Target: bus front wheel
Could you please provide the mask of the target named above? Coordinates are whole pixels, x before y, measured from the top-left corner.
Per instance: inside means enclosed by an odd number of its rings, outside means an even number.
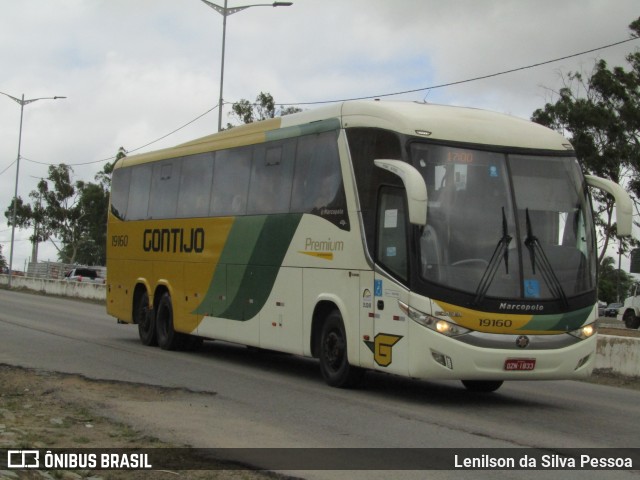
[[[344,388],[355,387],[362,379],[364,375],[364,370],[350,365],[348,361],[347,348],[347,339],[342,318],[339,312],[334,310],[327,317],[322,327],[319,352],[321,372],[327,384],[335,387]]]
[[[157,306],[155,326],[157,341],[159,347],[165,350],[176,350],[180,348],[182,343],[182,334],[175,332],[173,322],[173,313],[171,297],[166,291],[161,297]]]
[[[155,320],[149,310],[149,298],[146,290],[140,297],[136,306],[134,314],[135,316],[134,321],[138,326],[138,331],[140,340],[143,345],[150,346],[157,345],[156,332],[156,325]]]

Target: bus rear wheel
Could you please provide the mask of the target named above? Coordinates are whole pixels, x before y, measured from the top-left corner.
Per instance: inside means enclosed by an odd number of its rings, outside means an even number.
[[[182,334],[178,333],[174,330],[173,317],[173,313],[171,297],[167,291],[161,297],[158,304],[156,313],[155,326],[157,341],[159,347],[165,350],[174,350],[181,349],[183,338]]]
[[[492,381],[470,380],[462,380],[463,385],[465,386],[467,390],[474,392],[485,393],[490,393],[496,391],[503,383],[503,381]]]
[[[364,376],[364,370],[350,365],[348,361],[347,348],[347,339],[342,318],[339,312],[334,310],[327,317],[322,327],[319,352],[321,372],[327,384],[331,386],[342,388],[354,387],[358,385]]]
[[[155,320],[150,312],[149,305],[149,298],[147,292],[145,291],[138,300],[134,313],[134,321],[138,326],[138,331],[140,340],[143,345],[150,346],[157,345],[156,332],[156,325]]]

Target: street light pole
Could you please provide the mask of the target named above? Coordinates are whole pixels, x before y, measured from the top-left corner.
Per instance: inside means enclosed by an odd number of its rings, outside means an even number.
[[[225,62],[225,54],[226,32],[226,24],[227,16],[236,12],[230,12],[227,8],[227,0],[225,0],[224,5],[224,10],[220,12],[223,16],[222,44],[221,64],[220,75],[220,88],[219,92],[218,115],[218,132],[222,131],[222,121],[223,99],[224,66]]]
[[[222,47],[220,78],[220,85],[218,109],[219,109],[218,118],[218,131],[222,131],[222,119],[223,97],[224,68],[225,54],[226,30],[226,17],[251,7],[266,6],[276,7],[285,6],[291,6],[293,2],[275,2],[271,4],[256,4],[227,8],[227,0],[224,1],[224,8],[207,0],[200,0],[223,16]]]
[[[11,244],[10,252],[8,286],[11,287],[12,281],[12,271],[14,248],[15,231],[17,212],[18,186],[21,151],[21,143],[23,120],[24,106],[35,101],[45,99],[50,99],[54,100],[67,98],[63,96],[43,97],[25,100],[23,93],[21,99],[20,99],[0,91],[0,94],[7,96],[13,100],[21,106],[18,147],[18,151],[16,161],[16,172],[14,193],[12,217]]]

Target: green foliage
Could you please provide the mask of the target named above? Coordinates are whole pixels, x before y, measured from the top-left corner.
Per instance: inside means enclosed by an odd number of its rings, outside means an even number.
[[[109,190],[103,185],[88,183],[83,186],[76,207],[81,213],[78,223],[81,235],[79,241],[72,243],[65,243],[61,251],[61,259],[68,258],[74,258],[75,260],[67,263],[76,263],[86,265],[106,265],[106,241],[107,217],[109,198]]]
[[[628,71],[621,67],[609,68],[604,60],[597,61],[591,74],[571,72],[564,79],[566,85],[557,93],[556,103],[547,103],[544,108],[535,110],[531,120],[559,131],[569,137],[585,172],[610,179],[628,188],[638,206],[640,195],[640,52],[636,51],[625,58],[629,64]],[[602,265],[608,247],[616,233],[616,227],[613,221],[614,203],[612,196],[595,189],[592,193],[597,211],[596,223],[601,241],[599,261]],[[624,253],[639,243],[632,239],[622,239],[621,247]],[[640,17],[629,26],[634,37],[640,35]]]
[[[282,116],[303,111],[299,108],[295,107],[288,107],[277,110],[275,102],[271,94],[262,92],[256,98],[255,102],[251,104],[250,100],[242,99],[232,105],[232,115],[243,124],[247,124],[271,118],[278,116]],[[234,125],[227,123],[227,129],[232,128]]]
[[[610,257],[605,257],[600,267],[599,273],[598,298],[608,304],[619,301],[623,301],[625,297],[629,295],[634,284],[634,279],[624,271],[615,267],[615,260]]]
[[[101,185],[110,191],[111,183],[111,178],[113,171],[115,165],[117,161],[126,156],[122,147],[121,146],[117,156],[116,154],[116,159],[112,162],[108,162],[104,165],[102,170],[95,175],[94,179]]]
[[[2,252],[2,245],[0,245],[0,273],[4,272],[8,267],[7,261],[6,260]]]
[[[15,225],[19,228],[28,228],[33,226],[34,213],[30,204],[25,204],[20,196],[15,201],[16,208]],[[13,225],[14,200],[13,198],[5,213],[9,227]]]
[[[106,225],[108,201],[107,165],[103,171],[105,177],[100,184],[86,183],[82,181],[72,182],[72,168],[64,163],[56,166],[49,166],[47,179],[41,179],[36,188],[29,195],[33,203],[25,204],[21,198],[17,199],[16,227],[22,229],[35,228],[30,240],[40,242],[50,240],[58,251],[59,259],[66,263],[78,263],[90,265],[104,265],[106,261]],[[10,223],[13,217],[13,201],[4,213]]]

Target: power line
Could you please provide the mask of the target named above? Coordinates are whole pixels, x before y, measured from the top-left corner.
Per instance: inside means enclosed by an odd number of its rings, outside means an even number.
[[[148,143],[128,151],[130,153],[137,151],[155,143],[177,132],[193,123],[217,108],[218,104],[214,106],[183,125],[164,135]],[[116,155],[110,157],[93,161],[70,164],[67,165],[71,166],[81,166],[107,162],[115,159]],[[25,157],[21,156],[22,159],[32,163],[49,166],[50,165],[57,165],[51,163],[32,160]],[[0,173],[1,176],[15,161]]]
[[[349,98],[337,100],[333,100],[310,102],[286,103],[278,103],[277,106],[296,105],[313,105],[333,103],[337,103],[347,101],[361,100],[386,97],[405,94],[412,93],[458,85],[495,77],[529,69],[568,59],[591,53],[616,46],[636,40],[640,37],[634,37],[607,45],[561,57],[525,66],[510,69],[495,73],[475,77],[463,80],[455,81],[442,84],[391,93]]]
[[[218,108],[218,104],[203,113],[185,124],[178,128],[146,144],[129,151],[129,153],[137,151],[161,140],[184,128],[198,120],[212,111]],[[111,157],[114,158],[116,157]]]
[[[633,41],[638,40],[640,37],[634,36],[627,39],[591,49],[557,58],[489,74],[474,77],[467,79],[413,89],[390,93],[330,100],[307,102],[296,102],[276,103],[275,106],[304,105],[317,105],[359,100],[388,97],[448,87],[496,77],[508,74],[539,67],[553,63],[606,49]],[[128,151],[128,153],[135,152],[160,141],[188,126],[206,115],[220,106],[216,105],[196,117],[185,124],[158,138],[134,149]],[[68,166],[81,166],[88,165],[110,161],[116,158],[116,156],[93,161],[71,164]],[[40,162],[22,157],[21,158],[32,163],[43,165],[56,165],[51,163]],[[14,162],[0,172],[0,175],[4,174],[13,164]],[[228,102],[229,105],[235,102]]]
[[[7,167],[0,172],[0,175],[4,174],[4,173],[16,163],[16,160],[12,161]]]

